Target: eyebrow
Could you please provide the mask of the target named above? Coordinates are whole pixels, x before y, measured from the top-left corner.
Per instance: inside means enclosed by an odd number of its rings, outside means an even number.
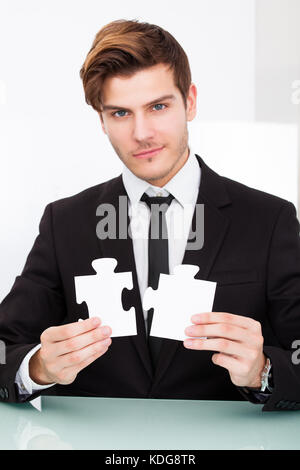
[[[174,100],[176,99],[175,95],[171,94],[166,94],[168,95],[164,95],[150,102],[145,104],[144,107],[146,107],[159,102],[167,100]],[[117,110],[132,111],[128,108],[125,108],[121,106],[111,105],[103,105],[102,107],[102,111],[111,110]]]

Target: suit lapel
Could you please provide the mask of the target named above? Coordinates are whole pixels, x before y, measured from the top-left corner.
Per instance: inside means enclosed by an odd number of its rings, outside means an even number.
[[[219,251],[229,226],[229,219],[222,213],[221,208],[231,203],[229,196],[220,176],[211,170],[197,154],[196,156],[201,169],[201,178],[197,201],[197,204],[204,204],[204,246],[199,250],[186,249],[182,263],[198,265],[200,269],[196,276],[197,279],[207,279],[214,262]],[[126,309],[133,305],[136,309],[137,329],[137,335],[129,337],[141,359],[150,377],[153,378],[153,374],[146,336],[142,305],[139,289],[132,240],[129,235],[122,239],[118,238],[120,226],[119,207],[119,196],[127,196],[121,175],[106,183],[98,203],[109,203],[115,208],[117,217],[116,230],[116,239],[108,238],[101,240],[97,237],[101,257],[111,257],[117,259],[118,264],[115,272],[132,272],[133,280],[133,288],[130,301],[125,302]],[[157,367],[154,376],[154,385],[159,382],[170,364],[181,341],[163,339]],[[127,229],[129,225],[129,218],[126,204],[121,207],[121,211],[126,210]],[[196,209],[192,221],[192,228],[195,232],[196,222]]]

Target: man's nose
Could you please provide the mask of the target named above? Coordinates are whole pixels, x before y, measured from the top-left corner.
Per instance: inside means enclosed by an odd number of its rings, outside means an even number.
[[[154,136],[154,132],[153,123],[151,123],[151,120],[144,116],[139,115],[135,118],[133,126],[133,138],[138,141],[146,141]]]

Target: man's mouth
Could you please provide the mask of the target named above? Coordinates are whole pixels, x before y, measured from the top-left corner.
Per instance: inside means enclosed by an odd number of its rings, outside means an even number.
[[[150,150],[151,151],[144,151],[137,154],[133,154],[134,157],[139,158],[148,158],[156,155],[164,148],[162,145],[162,147]]]

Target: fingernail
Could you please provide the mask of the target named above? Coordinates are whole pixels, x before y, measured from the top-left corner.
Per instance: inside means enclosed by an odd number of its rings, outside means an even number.
[[[96,317],[92,319],[92,325],[95,326],[99,325],[100,323],[100,319],[97,317]]]
[[[103,335],[107,336],[109,335],[111,331],[109,327],[104,327],[102,330]]]
[[[193,328],[191,327],[187,327],[185,330],[185,334],[190,335],[194,334],[193,333]]]

